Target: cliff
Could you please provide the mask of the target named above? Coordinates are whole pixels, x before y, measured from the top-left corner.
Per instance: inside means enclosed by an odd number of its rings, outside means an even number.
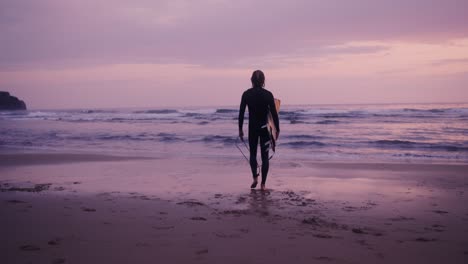
[[[11,96],[9,92],[0,91],[0,110],[26,110],[26,105],[24,101],[20,100],[16,97],[15,96]]]

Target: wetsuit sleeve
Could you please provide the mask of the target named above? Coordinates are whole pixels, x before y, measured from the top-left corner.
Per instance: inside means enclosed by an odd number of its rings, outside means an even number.
[[[242,130],[244,118],[245,111],[246,105],[246,98],[245,92],[242,96],[240,105],[239,114],[238,120],[239,130]]]
[[[273,95],[271,95],[269,102],[269,106],[273,119],[273,120],[278,132],[280,132],[279,119],[278,114],[276,110],[276,107]]]

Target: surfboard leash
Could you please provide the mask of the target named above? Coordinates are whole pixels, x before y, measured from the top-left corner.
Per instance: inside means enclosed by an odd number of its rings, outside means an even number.
[[[245,159],[248,163],[250,166],[250,161],[249,159],[242,150],[240,146],[239,148],[239,143],[240,137],[237,137],[235,143],[236,147],[241,153]],[[257,161],[257,175],[259,175],[261,170],[261,166],[262,164]],[[249,146],[246,144],[244,140],[241,140],[246,149],[250,152]],[[272,154],[269,158],[270,161],[273,157],[275,153],[275,151],[274,150]],[[271,142],[267,142],[267,144],[271,144]],[[270,146],[267,147],[270,148]]]
[[[240,139],[240,137],[237,137],[236,140],[235,144],[237,148],[241,153],[248,163],[250,166],[250,161],[249,159],[242,150],[239,146],[238,144]],[[260,173],[261,168],[261,164],[257,161],[257,175],[261,174]],[[250,150],[248,146],[245,142],[244,140],[241,140],[246,149],[250,152]]]

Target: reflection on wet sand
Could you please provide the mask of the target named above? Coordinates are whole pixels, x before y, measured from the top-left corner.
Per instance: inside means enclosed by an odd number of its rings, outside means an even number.
[[[269,214],[269,208],[273,203],[270,196],[270,191],[263,191],[252,189],[248,198],[249,209],[255,214],[257,214],[263,216],[268,216]]]

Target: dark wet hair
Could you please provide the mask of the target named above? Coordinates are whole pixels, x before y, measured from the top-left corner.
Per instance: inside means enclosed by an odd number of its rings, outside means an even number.
[[[260,70],[257,70],[252,73],[251,81],[254,88],[255,87],[263,87],[265,83],[265,77],[264,73]]]

